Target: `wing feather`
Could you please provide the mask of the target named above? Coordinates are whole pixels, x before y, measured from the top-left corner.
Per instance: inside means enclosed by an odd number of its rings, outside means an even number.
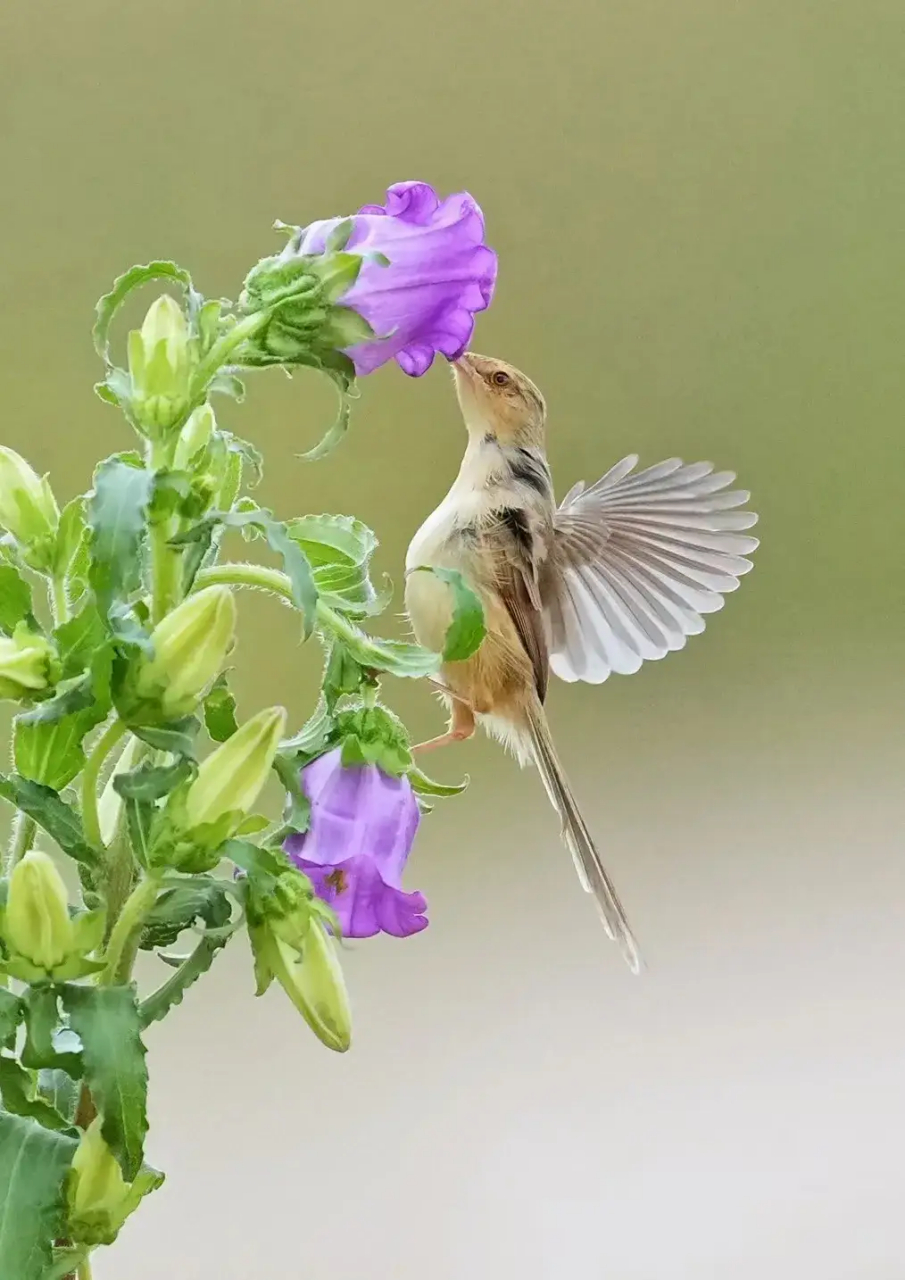
[[[727,489],[735,479],[734,472],[716,472],[709,462],[686,464],[674,457],[636,473],[637,455],[620,460],[594,485],[575,484],[556,511],[551,571],[544,593],[550,639],[550,666],[563,680],[601,683],[612,672],[627,674],[684,646],[687,637],[704,630],[704,615],[722,608],[724,595],[738,588],[740,578],[753,567],[749,557],[759,540],[742,532],[757,523],[756,513],[742,509],[751,497],[747,491]]]

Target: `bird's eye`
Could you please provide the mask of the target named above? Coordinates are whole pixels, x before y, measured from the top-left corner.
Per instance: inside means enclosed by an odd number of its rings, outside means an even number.
[[[499,370],[493,373],[492,378],[493,383],[497,386],[502,387],[509,385],[511,379],[509,375],[503,371]]]

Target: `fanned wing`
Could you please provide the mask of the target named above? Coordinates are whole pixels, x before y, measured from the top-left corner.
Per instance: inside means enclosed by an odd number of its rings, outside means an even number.
[[[625,457],[589,489],[578,483],[556,511],[551,573],[543,594],[549,623],[551,669],[563,680],[602,683],[613,672],[628,674],[638,670],[644,660],[655,660],[683,647],[687,637],[704,630],[704,615],[722,608],[724,594],[735,590],[752,565],[745,557],[757,547],[758,539],[740,533],[757,523],[757,515],[742,509],[750,497],[747,491],[729,490],[735,473],[714,471],[712,463],[685,464],[679,459],[670,459],[635,473],[638,457]]]

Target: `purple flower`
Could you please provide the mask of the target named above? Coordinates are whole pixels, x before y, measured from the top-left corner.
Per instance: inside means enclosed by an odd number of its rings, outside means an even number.
[[[295,865],[309,877],[317,894],[332,907],[346,936],[364,938],[383,932],[402,938],[427,928],[426,901],[422,893],[406,893],[399,886],[421,816],[409,779],[387,775],[376,764],[343,767],[339,747],[308,764],[301,772],[302,786],[312,806],[309,831],[288,837],[284,847]]]
[[[497,256],[484,242],[484,219],[480,208],[467,192],[454,194],[441,201],[429,183],[410,181],[393,185],[387,192],[386,205],[365,205],[353,218],[354,227],[345,249],[360,255],[381,254],[390,260],[388,266],[366,257],[356,282],[340,299],[340,305],[354,309],[371,325],[377,339],[347,349],[359,375],[368,374],[394,357],[405,373],[418,377],[428,370],[437,351],[453,361],[466,350],[474,330],[474,314],[489,307],[497,274]],[[322,254],[330,231],[344,220],[337,218],[313,223],[305,231],[295,250],[305,254]]]

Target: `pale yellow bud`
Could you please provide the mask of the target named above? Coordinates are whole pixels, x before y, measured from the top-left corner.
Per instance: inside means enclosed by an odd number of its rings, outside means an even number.
[[[211,586],[187,598],[159,623],[151,635],[153,657],[144,663],[139,672],[136,687],[139,697],[159,697],[165,714],[174,720],[193,711],[200,698],[220,673],[234,639],[236,623],[236,609],[233,594],[227,586]]]
[[[262,711],[247,721],[225,742],[204,760],[185,797],[185,818],[189,829],[213,823],[228,813],[236,813],[244,817],[251,811],[269,776],[273,760],[286,727],[286,710],[281,707],[272,707]]]

